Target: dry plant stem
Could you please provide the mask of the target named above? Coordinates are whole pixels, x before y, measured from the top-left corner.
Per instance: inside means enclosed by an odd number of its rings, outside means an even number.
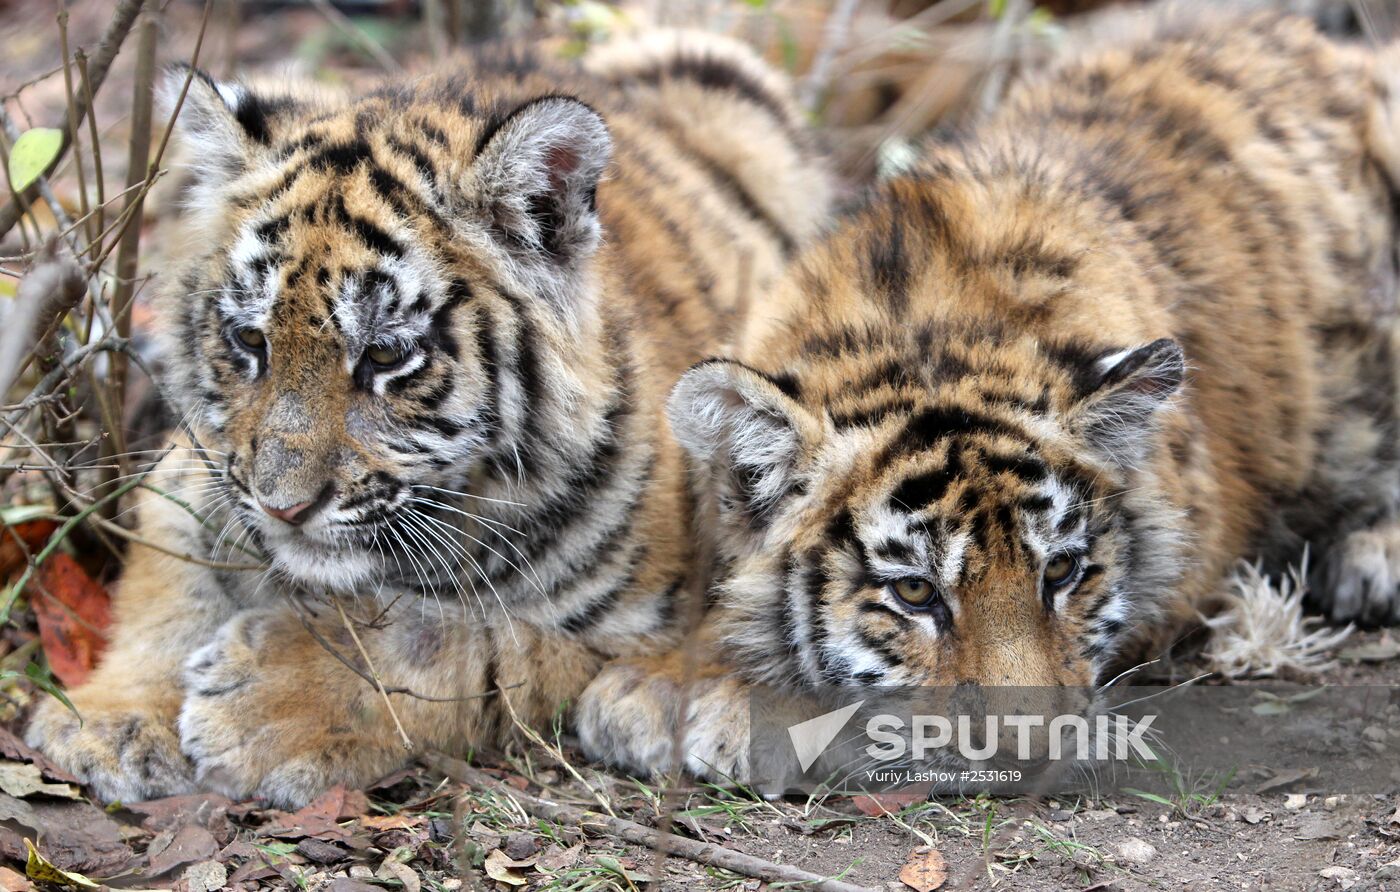
[[[143,0],[119,0],[112,14],[112,21],[104,33],[97,49],[92,58],[90,85],[90,92],[95,94],[100,88],[116,55],[131,29],[143,4]],[[9,232],[22,217],[22,204],[13,198],[0,211],[0,239]],[[60,127],[62,139],[59,151],[42,172],[46,175],[51,172],[62,159],[72,141],[72,133],[66,121]],[[80,120],[90,110],[90,103],[84,102],[77,115]]]
[[[427,702],[463,702],[501,694],[505,691],[522,686],[519,683],[500,687],[480,693],[453,697],[435,697],[422,694],[405,687],[383,685],[357,666],[319,633],[311,622],[303,606],[294,594],[288,593],[287,599],[304,628],[319,645],[347,668],[366,682],[382,689],[384,693],[403,695]]]
[[[775,884],[795,885],[818,892],[875,892],[869,888],[830,879],[791,866],[778,864],[714,844],[691,839],[644,826],[630,821],[539,798],[516,790],[459,760],[434,752],[428,752],[419,757],[428,767],[475,789],[510,798],[532,817],[557,824],[576,826],[585,832],[614,837],[630,844],[653,848],[688,860]]]
[[[526,739],[546,752],[555,761],[568,772],[571,777],[591,792],[600,807],[610,815],[616,816],[603,793],[592,784],[586,781],[558,747],[549,745],[539,733],[521,721],[514,709],[509,697],[504,697],[503,700],[509,713],[513,725]]]
[[[132,532],[117,524],[95,515],[90,518],[96,527],[131,542],[171,556],[183,561],[214,569],[232,571],[258,571],[267,569],[266,565],[217,561],[199,557],[188,552],[174,550]]]
[[[132,104],[130,140],[128,150],[127,187],[133,186],[137,179],[147,178],[153,115],[152,111],[158,26],[156,5],[150,2],[144,12],[138,35],[137,64]],[[116,269],[116,285],[112,300],[113,315],[118,337],[129,338],[131,333],[131,305],[134,295],[139,259],[141,220],[144,190],[128,196],[125,212],[129,221],[119,240]],[[104,448],[122,456],[127,450],[121,419],[124,407],[127,367],[124,355],[115,354],[106,383],[106,400],[118,422],[110,432],[113,436],[104,442]],[[127,462],[119,460],[125,474]]]
[[[400,736],[404,749],[411,752],[414,747],[411,739],[404,728],[381,679],[368,653],[338,599],[334,603],[340,618],[362,658],[374,685],[380,694]]]
[[[105,187],[101,146],[93,101],[92,86],[86,54],[80,49],[75,53],[75,60],[79,71],[83,95],[83,100],[89,110],[87,117],[94,169],[96,196],[89,249],[95,256],[101,250],[101,235],[104,225]]]
[[[81,147],[78,136],[79,126],[70,59],[68,35],[68,11],[62,8],[57,17],[60,39],[60,48],[63,60],[63,74],[68,121],[68,130],[71,136],[81,215],[86,218],[90,210],[86,184],[86,178]]]
[[[839,0],[824,24],[822,43],[805,78],[799,86],[798,99],[800,106],[809,113],[817,113],[831,80],[831,67],[836,56],[844,47],[848,38],[852,20],[861,0]]]

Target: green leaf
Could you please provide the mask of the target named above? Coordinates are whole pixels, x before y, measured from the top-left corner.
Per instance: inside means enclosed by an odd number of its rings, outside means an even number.
[[[73,704],[57,684],[48,670],[42,667],[36,662],[31,662],[26,666],[25,673],[29,680],[38,688],[56,699],[78,718],[81,724],[83,720]]]
[[[34,128],[21,134],[14,144],[10,153],[8,170],[11,187],[16,192],[23,192],[40,177],[57,156],[62,145],[62,132],[54,128]]]
[[[53,509],[51,506],[41,505],[7,505],[0,508],[0,524],[7,526],[15,526],[35,519],[52,516]]]

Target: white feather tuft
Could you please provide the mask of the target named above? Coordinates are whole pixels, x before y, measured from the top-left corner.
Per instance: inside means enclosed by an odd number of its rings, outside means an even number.
[[[1242,561],[1226,582],[1225,598],[1227,605],[1219,614],[1204,621],[1212,633],[1204,654],[1211,668],[1229,678],[1263,678],[1289,676],[1314,676],[1336,666],[1330,652],[1351,634],[1354,628],[1316,628],[1324,622],[1321,618],[1304,616],[1303,602],[1307,594],[1307,557],[1306,552],[1299,565],[1288,569],[1285,575],[1273,580],[1263,573],[1260,565]]]

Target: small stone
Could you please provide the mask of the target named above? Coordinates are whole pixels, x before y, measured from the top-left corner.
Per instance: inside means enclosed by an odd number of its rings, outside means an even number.
[[[1068,822],[1072,820],[1073,816],[1071,812],[1063,809],[1056,809],[1049,812],[1047,816],[1048,820],[1052,822]]]
[[[1284,803],[1284,807],[1289,810],[1298,810],[1303,808],[1307,803],[1307,798],[1306,794],[1287,794]]]
[[[1114,810],[1118,815],[1130,815],[1138,813],[1138,808],[1133,805],[1124,804],[1122,805],[1117,805]]]
[[[1335,880],[1342,890],[1349,889],[1356,884],[1358,880],[1356,872],[1352,869],[1340,866],[1330,866],[1319,871],[1318,875],[1322,878]]]
[[[506,855],[513,861],[522,861],[536,854],[539,847],[535,837],[527,833],[512,833],[506,839],[503,847]]]
[[[1400,860],[1396,860],[1383,865],[1378,869],[1374,875],[1376,879],[1395,879],[1400,878]]]
[[[1370,725],[1363,730],[1362,735],[1366,740],[1379,741],[1383,742],[1387,736],[1385,729],[1376,725]]]
[[[321,864],[334,864],[346,859],[346,851],[339,846],[314,837],[308,837],[303,839],[297,844],[296,851],[311,861]]]
[[[1252,825],[1256,825],[1271,817],[1271,813],[1264,809],[1257,806],[1249,806],[1242,815],[1245,822]]]
[[[374,877],[374,871],[366,865],[352,865],[349,869],[348,873],[349,877],[359,879],[369,879]]]
[[[1116,848],[1116,853],[1121,861],[1131,865],[1144,866],[1152,861],[1157,856],[1157,850],[1149,843],[1137,837],[1128,837],[1120,842]]]
[[[182,876],[185,887],[190,892],[214,892],[223,888],[227,880],[227,869],[221,862],[211,860],[195,863],[186,868]]]
[[[1323,804],[1324,809],[1330,811],[1334,811],[1343,797],[1333,795],[1325,798]]]
[[[1367,748],[1377,754],[1382,754],[1386,752],[1387,748],[1383,742],[1372,740],[1366,740],[1364,742]]]

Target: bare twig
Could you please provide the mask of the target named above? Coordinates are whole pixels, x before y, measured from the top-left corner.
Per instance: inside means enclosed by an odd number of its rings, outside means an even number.
[[[817,111],[829,86],[832,62],[845,46],[853,17],[861,0],[839,0],[825,22],[822,41],[809,70],[798,88],[798,100],[802,108],[810,114]]]
[[[714,844],[691,839],[651,828],[626,820],[539,798],[510,787],[459,760],[433,751],[419,757],[426,766],[475,789],[506,797],[515,802],[527,813],[538,819],[567,826],[577,826],[586,833],[610,836],[632,844],[657,849],[688,860],[775,884],[795,885],[818,892],[875,892],[868,888],[821,876],[791,866],[779,864]]]
[[[90,93],[95,94],[100,88],[116,55],[131,29],[145,0],[119,0],[112,14],[112,20],[104,34],[92,59],[90,70]],[[23,202],[13,199],[0,209],[0,239],[22,218]],[[65,112],[65,121],[58,127],[63,135],[60,149],[42,172],[46,176],[57,166],[71,144],[72,136]],[[85,100],[78,110],[77,118],[81,120],[89,112],[90,104]]]
[[[294,612],[305,629],[317,643],[347,668],[366,682],[381,688],[383,692],[392,695],[403,695],[427,702],[464,702],[502,694],[505,691],[520,687],[522,683],[498,687],[481,693],[448,697],[436,697],[423,694],[406,687],[377,684],[375,679],[357,666],[329,642],[314,626],[304,607],[295,594],[288,592],[287,597]]]
[[[395,725],[405,750],[412,752],[414,746],[404,727],[367,650],[364,646],[338,599],[335,599],[334,605],[344,626],[364,661],[367,670],[372,682],[380,694],[387,709]]]
[[[149,163],[158,26],[156,6],[151,2],[144,12],[138,35],[136,73],[133,91],[130,138],[128,148],[127,187],[133,186],[135,180],[146,178]],[[129,338],[131,334],[131,307],[138,269],[141,226],[140,222],[145,191],[129,194],[125,211],[128,223],[118,240],[116,271],[117,281],[111,304],[118,337]],[[126,452],[124,426],[121,422],[125,400],[127,364],[123,355],[115,354],[105,382],[105,399],[116,422],[110,439],[103,442],[103,447],[120,456]],[[123,473],[126,467],[126,460],[119,460]]]

